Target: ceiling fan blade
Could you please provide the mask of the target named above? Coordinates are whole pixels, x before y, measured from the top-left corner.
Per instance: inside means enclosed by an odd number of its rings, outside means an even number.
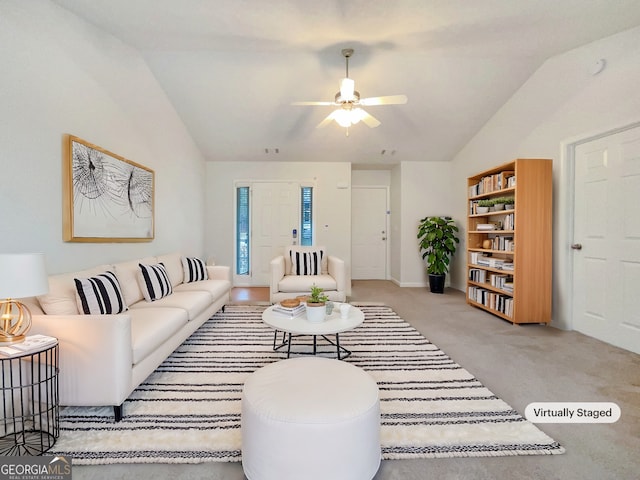
[[[321,128],[325,127],[334,120],[336,112],[337,111],[333,111],[318,124],[316,128]]]
[[[370,114],[363,110],[363,114],[361,118],[361,121],[365,123],[368,127],[373,128],[377,127],[382,123]]]
[[[360,99],[360,104],[366,106],[382,105],[399,104],[406,104],[408,100],[407,95],[393,95],[391,96],[370,97],[368,98]]]
[[[335,103],[333,102],[329,102],[309,101],[300,101],[298,102],[292,102],[291,106],[292,105],[303,106],[328,106],[335,105]]]

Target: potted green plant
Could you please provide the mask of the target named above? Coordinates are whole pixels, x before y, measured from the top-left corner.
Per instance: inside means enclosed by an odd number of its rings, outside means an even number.
[[[503,200],[505,204],[505,210],[510,210],[514,209],[515,200],[514,197],[503,197]]]
[[[493,200],[489,199],[482,199],[477,202],[476,211],[479,214],[487,213],[489,210],[493,205]]]
[[[456,244],[460,242],[457,233],[459,230],[451,217],[443,217],[434,216],[421,219],[418,228],[417,236],[422,257],[427,262],[427,271],[429,278],[430,291],[433,293],[444,293],[444,285],[449,266],[451,256],[456,252]]]
[[[493,199],[493,207],[494,211],[500,211],[505,209],[505,198],[503,197],[497,197]]]
[[[315,323],[324,321],[326,314],[326,303],[328,298],[323,289],[314,284],[311,288],[311,293],[306,302],[306,310],[307,320]]]

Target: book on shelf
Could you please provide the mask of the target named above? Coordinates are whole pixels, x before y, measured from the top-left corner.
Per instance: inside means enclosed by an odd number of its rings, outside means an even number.
[[[487,231],[500,230],[500,223],[498,222],[491,222],[489,223],[481,223],[476,225],[476,230],[481,231]]]
[[[510,251],[508,252],[514,251],[515,244],[514,243],[513,237],[509,236],[498,236],[492,239],[492,244],[491,249],[493,250]]]
[[[478,183],[469,186],[469,196],[473,197],[501,190],[515,186],[515,177],[512,171],[506,171],[484,176],[479,179]]]
[[[512,213],[505,215],[504,222],[504,229],[507,230],[513,230],[514,228],[514,215],[515,214]]]
[[[499,312],[509,317],[513,317],[513,298],[505,295],[493,292],[481,287],[469,286],[468,291],[468,298],[473,301],[484,306],[489,309]]]
[[[474,282],[479,283],[485,283],[486,281],[486,271],[482,269],[476,269],[474,268],[469,270],[469,279]]]
[[[28,354],[38,352],[55,345],[58,341],[56,338],[39,334],[27,336],[23,342],[13,344],[0,347],[0,356],[9,358]]]
[[[490,274],[489,279],[490,277],[490,284],[495,287],[509,292],[513,292],[513,277],[508,274]]]
[[[491,257],[484,255],[480,252],[469,252],[469,263],[475,265],[492,268],[498,269],[513,270],[513,263],[511,260]]]

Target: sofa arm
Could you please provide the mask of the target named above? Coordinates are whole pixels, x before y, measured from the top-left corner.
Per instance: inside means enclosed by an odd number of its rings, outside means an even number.
[[[271,300],[273,303],[273,294],[279,292],[279,282],[284,278],[285,274],[285,265],[284,256],[281,255],[276,257],[270,261],[270,290]]]
[[[117,315],[34,315],[32,319],[32,327],[29,333],[46,335],[58,338],[59,344],[59,396],[61,405],[103,406],[108,405],[121,405],[130,393],[132,378],[132,345],[131,318],[127,313]]]
[[[208,276],[210,279],[221,280],[225,280],[231,282],[231,269],[229,266],[215,265],[206,265]]]
[[[336,281],[337,287],[337,291],[342,292],[346,292],[346,281],[345,264],[344,260],[334,256],[328,256],[328,272]]]

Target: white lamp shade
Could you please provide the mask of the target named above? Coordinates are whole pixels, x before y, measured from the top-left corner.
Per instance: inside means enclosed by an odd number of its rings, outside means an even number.
[[[0,254],[0,298],[22,298],[44,294],[48,292],[48,279],[46,271],[44,254],[40,253],[35,253],[31,254]]]
[[[340,93],[342,101],[349,101],[353,100],[355,88],[355,81],[349,78],[344,78],[341,82],[340,89]]]

